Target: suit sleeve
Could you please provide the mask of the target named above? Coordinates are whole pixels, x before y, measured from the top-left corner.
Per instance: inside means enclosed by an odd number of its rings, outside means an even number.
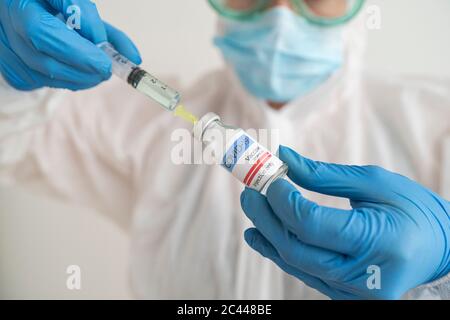
[[[78,92],[43,90],[29,93],[18,92],[0,83],[0,182],[4,184],[14,184],[46,194],[80,206],[92,208],[108,216],[124,229],[128,230],[135,198],[135,182],[154,136],[150,123],[157,115],[153,112],[160,109],[150,108],[144,104],[141,96],[134,93],[121,83],[113,81],[91,90]]]

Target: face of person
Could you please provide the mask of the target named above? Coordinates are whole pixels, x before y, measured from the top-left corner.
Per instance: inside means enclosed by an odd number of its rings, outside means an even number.
[[[339,17],[346,13],[348,1],[344,0],[305,0],[305,3],[313,13],[319,16],[330,18]],[[226,3],[230,8],[239,11],[246,11],[254,7],[258,0],[227,0]],[[272,0],[268,6],[268,9],[278,6],[286,7],[292,9],[293,9],[292,2],[288,0]]]
[[[279,109],[291,101],[310,92],[316,87],[320,85],[342,66],[344,52],[341,34],[341,28],[335,27],[332,23],[340,20],[351,12],[350,8],[359,2],[355,0],[222,0],[211,1],[218,13],[224,17],[224,32],[216,43],[222,51],[226,60],[231,65],[245,87],[253,96],[265,100],[272,108]]]

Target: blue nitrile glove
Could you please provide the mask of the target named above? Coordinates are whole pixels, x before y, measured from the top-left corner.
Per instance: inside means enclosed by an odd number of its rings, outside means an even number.
[[[94,86],[107,79],[111,76],[111,62],[107,55],[94,45],[108,40],[123,54],[139,65],[141,61],[138,51],[130,39],[123,33],[112,26],[102,21],[94,4],[89,0],[0,0],[0,72],[8,83],[15,88],[21,90],[31,90],[44,87],[64,88],[74,90],[86,89]],[[57,15],[62,14],[66,19],[72,17],[76,12],[71,5],[77,5],[80,13],[80,29],[70,29]]]
[[[280,147],[280,158],[288,164],[290,179],[305,189],[328,195],[349,198],[353,210],[343,210],[321,206],[304,198],[296,188],[287,181],[279,179],[268,188],[267,198],[247,188],[241,198],[242,208],[257,228],[246,230],[245,239],[252,248],[273,261],[286,272],[334,299],[356,299],[360,298],[397,299],[410,289],[442,277],[450,272],[450,204],[428,189],[405,177],[374,166],[347,166],[317,162],[304,158],[288,148]]]

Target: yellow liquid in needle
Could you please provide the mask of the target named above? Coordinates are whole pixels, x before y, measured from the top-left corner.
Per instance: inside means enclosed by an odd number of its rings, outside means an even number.
[[[178,105],[174,111],[174,115],[181,118],[190,123],[195,124],[198,122],[198,118],[194,115],[188,111],[187,111],[183,105]]]

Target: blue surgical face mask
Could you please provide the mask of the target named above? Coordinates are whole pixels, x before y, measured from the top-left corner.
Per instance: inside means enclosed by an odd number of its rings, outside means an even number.
[[[246,89],[254,96],[272,102],[288,102],[306,94],[327,80],[342,65],[344,48],[341,28],[325,28],[312,25],[305,20],[288,9],[279,7],[270,10],[257,20],[249,22],[242,22],[227,20],[223,21],[224,32],[222,36],[216,37],[214,41],[222,52],[225,59],[234,69]]]

